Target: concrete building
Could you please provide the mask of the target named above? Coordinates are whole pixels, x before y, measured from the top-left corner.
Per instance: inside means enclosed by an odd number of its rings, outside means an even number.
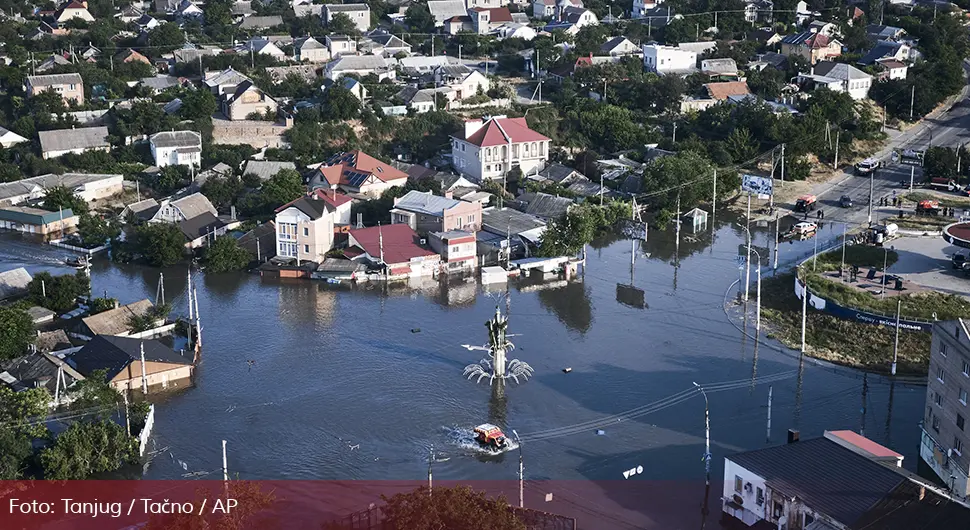
[[[394,80],[396,76],[396,72],[392,65],[382,56],[343,56],[326,64],[325,75],[329,80],[336,80],[347,74],[356,74],[362,77],[372,74],[376,75],[380,81],[387,79]]]
[[[0,147],[9,148],[15,145],[26,142],[29,140],[7,129],[0,127]]]
[[[820,61],[813,66],[809,74],[799,74],[798,81],[800,85],[807,83],[824,86],[834,91],[848,93],[853,99],[861,100],[867,97],[872,84],[872,76],[863,71],[848,64],[828,61]]]
[[[549,138],[530,129],[525,118],[508,118],[503,115],[480,120],[465,121],[462,137],[452,136],[453,164],[456,170],[477,180],[501,178],[514,168],[518,167],[525,176],[543,169],[548,160],[551,142]]]
[[[368,4],[364,3],[360,4],[324,4],[323,8],[322,17],[325,25],[329,23],[337,13],[343,13],[347,15],[361,33],[366,33],[371,24],[371,11]]]
[[[108,383],[118,391],[139,391],[145,386],[152,388],[186,387],[190,385],[194,369],[194,359],[192,355],[174,351],[159,341],[117,336],[98,335],[78,351],[66,359],[67,364],[88,378],[98,370],[106,370]]]
[[[87,7],[87,1],[69,1],[56,12],[53,19],[60,25],[64,24],[70,20],[77,19],[90,23],[95,21],[94,17],[89,11]]]
[[[247,120],[251,114],[257,114],[263,117],[269,114],[276,114],[278,107],[276,100],[257,87],[250,81],[245,81],[235,87],[234,93],[224,95],[221,106],[223,114],[231,121]]]
[[[432,249],[440,254],[442,262],[442,271],[448,273],[472,270],[477,267],[477,241],[475,232],[453,230],[444,232],[433,232],[429,234],[429,243]]]
[[[803,32],[783,38],[781,42],[781,53],[786,56],[795,55],[801,56],[813,65],[820,61],[824,61],[842,55],[842,45],[837,39],[821,34],[809,32]]]
[[[357,53],[357,40],[353,39],[346,35],[338,35],[327,35],[325,39],[326,45],[331,57],[336,58],[345,55],[353,55]]]
[[[83,81],[79,73],[68,73],[66,74],[56,74],[28,76],[26,80],[26,92],[28,97],[32,97],[49,90],[52,90],[59,94],[66,103],[82,104],[84,100],[84,88]]]
[[[926,413],[923,419],[920,452],[921,458],[955,494],[964,499],[970,496],[970,440],[966,423],[970,413],[968,406],[970,387],[970,333],[966,321],[960,319],[951,321],[939,322],[933,326],[926,399]]]
[[[330,60],[332,54],[324,44],[312,37],[304,37],[306,38],[297,39],[294,43],[295,56],[298,61],[314,63],[322,63]]]
[[[481,228],[482,210],[481,204],[452,199],[434,195],[429,192],[422,192],[413,190],[404,196],[394,200],[394,207],[390,212],[390,224],[406,224],[419,233],[438,232],[447,232],[457,230],[476,232]]]
[[[55,158],[70,153],[79,154],[89,151],[110,151],[110,145],[108,141],[108,127],[88,127],[90,128],[51,130],[38,132],[39,140],[43,158],[48,159]]]
[[[567,7],[575,7],[582,8],[584,3],[580,0],[532,0],[532,15],[534,18],[545,19],[556,17],[557,9],[561,10]]]
[[[199,133],[192,131],[166,131],[150,136],[150,146],[155,166],[160,167],[175,165],[201,166],[202,137]]]
[[[201,193],[194,193],[176,200],[165,199],[158,206],[154,213],[148,220],[149,222],[177,224],[196,217],[205,213],[209,213],[214,216],[218,216],[218,212],[212,203]],[[148,209],[155,209],[152,205]]]
[[[124,175],[73,173],[48,174],[0,184],[0,204],[7,205],[17,205],[26,202],[43,198],[46,194],[48,189],[55,187],[65,187],[87,202],[110,197],[123,192]]]
[[[300,198],[277,209],[275,219],[277,248],[276,253],[278,257],[289,258],[302,262],[311,261],[322,264],[326,254],[333,247],[336,210],[332,202],[324,200],[325,194],[314,193]]]
[[[898,454],[861,436],[843,437],[831,432],[822,437],[798,442],[797,432],[791,431],[788,444],[735,454],[725,458],[722,504],[724,516],[755,528],[784,528],[813,530],[874,528],[899,529],[915,528],[932,519],[934,528],[956,528],[967,524],[969,511],[958,504],[948,502],[945,493],[894,465],[882,463],[879,454]]]
[[[489,8],[479,7],[468,9],[467,15],[470,19],[475,32],[481,35],[488,35],[502,25],[512,22],[512,17],[508,8],[502,7]]]
[[[652,11],[665,1],[663,0],[633,0],[631,16],[635,18],[642,18],[646,16],[648,12]]]
[[[694,51],[675,47],[656,44],[647,44],[642,46],[644,67],[648,70],[661,75],[670,74],[686,74],[696,71],[698,54]]]
[[[243,83],[251,80],[245,75],[237,71],[230,67],[223,71],[211,72],[206,72],[204,84],[218,97],[227,94],[231,94],[235,92],[237,86]]]
[[[77,216],[69,209],[53,212],[36,208],[17,206],[5,206],[0,208],[0,229],[11,230],[44,236],[60,237],[74,230],[79,220]]]

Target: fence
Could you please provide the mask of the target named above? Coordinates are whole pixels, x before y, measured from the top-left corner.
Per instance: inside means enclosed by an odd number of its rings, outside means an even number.
[[[60,248],[62,248],[90,256],[105,251],[109,249],[109,245],[103,245],[90,249],[76,246],[65,243],[63,243],[64,239],[56,239],[49,242],[50,245]]]
[[[139,448],[140,456],[144,456],[148,441],[151,434],[154,422],[154,415],[155,409],[154,404],[152,404],[146,417],[144,426],[141,432],[138,436],[139,442]]]

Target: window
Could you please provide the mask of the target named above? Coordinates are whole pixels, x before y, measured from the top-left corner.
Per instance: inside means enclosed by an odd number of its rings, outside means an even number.
[[[955,437],[954,440],[953,450],[958,454],[962,456],[962,440],[959,439],[959,437]]]
[[[735,476],[735,491],[739,493],[743,492],[742,491],[743,485],[743,479],[739,476]]]
[[[940,432],[940,422],[938,417],[934,415],[932,419],[932,427],[935,432],[938,433]]]
[[[774,519],[779,519],[784,513],[784,507],[782,503],[776,501],[773,505],[773,515]]]
[[[309,236],[309,232],[308,227],[304,227],[303,230],[303,235],[305,236]]]
[[[967,392],[964,388],[960,388],[959,393],[959,398],[960,402],[964,405],[967,405]]]
[[[963,375],[966,376],[970,377],[970,362],[964,361],[963,360],[962,371]]]
[[[803,528],[805,528],[816,520],[814,518],[813,516],[806,513],[804,517],[804,523]]]
[[[934,392],[933,395],[933,400],[936,405],[940,407],[942,407],[943,401],[942,397],[943,396],[938,393]]]
[[[762,488],[758,487],[756,493],[756,501],[757,505],[762,506],[764,503],[764,492]]]
[[[486,165],[485,167],[485,171],[488,172],[492,171],[491,170],[491,166],[490,165]]]
[[[946,358],[947,352],[946,344],[942,344],[941,342],[940,349],[940,354]]]
[[[964,430],[965,422],[965,420],[963,416],[959,414],[957,414],[956,420],[956,424],[958,428],[962,431]]]
[[[307,254],[310,252],[309,245],[304,245],[304,253],[308,253]]]
[[[943,368],[941,366],[938,371],[938,380],[943,383],[945,383],[945,372]]]
[[[458,222],[456,223],[458,227],[462,227],[463,225],[463,219],[460,215],[456,220]]]

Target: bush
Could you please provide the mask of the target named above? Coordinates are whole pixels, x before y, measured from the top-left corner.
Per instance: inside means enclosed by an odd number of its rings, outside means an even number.
[[[234,238],[230,236],[224,236],[218,238],[209,246],[202,250],[202,261],[206,272],[218,273],[242,270],[252,261],[252,257],[247,250],[239,246],[238,241]]]

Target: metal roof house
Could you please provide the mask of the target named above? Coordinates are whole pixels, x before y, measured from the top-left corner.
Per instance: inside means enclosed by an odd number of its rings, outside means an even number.
[[[0,204],[9,204],[16,205],[28,201],[44,197],[48,189],[54,187],[64,187],[70,189],[76,195],[88,202],[118,194],[123,191],[123,175],[74,173],[42,175],[12,182],[0,184]]]
[[[78,351],[66,359],[68,364],[86,377],[100,370],[106,371],[109,384],[118,391],[158,387],[167,388],[171,386],[189,386],[194,370],[194,358],[176,351],[157,340],[150,340],[127,337],[100,335],[94,338]]]
[[[58,212],[53,212],[36,208],[13,206],[0,207],[0,229],[11,230],[44,236],[60,236],[71,231],[77,226],[78,218],[69,208]]]
[[[423,192],[412,190],[402,197],[395,199],[394,208],[390,211],[392,224],[407,224],[414,230],[422,233],[429,232],[446,232],[455,230],[476,231],[481,227],[481,204],[473,203],[434,195],[429,192]]]
[[[24,267],[18,268],[0,272],[0,301],[6,300],[26,294],[28,285],[33,279]]]
[[[90,339],[100,335],[124,336],[130,334],[129,319],[135,316],[143,316],[155,306],[151,301],[145,299],[133,303],[83,318],[76,328],[71,334],[78,338],[85,339]]]
[[[202,135],[193,131],[167,131],[157,133],[150,137],[150,148],[156,167],[165,167],[171,165],[201,166]]]
[[[80,154],[87,151],[110,151],[110,146],[108,139],[108,127],[97,127],[41,131],[38,133],[43,159],[55,158],[70,153]]]

